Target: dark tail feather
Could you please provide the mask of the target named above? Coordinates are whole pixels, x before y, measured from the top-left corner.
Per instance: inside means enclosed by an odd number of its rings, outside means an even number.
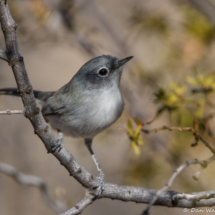
[[[16,96],[20,96],[19,93],[18,93],[16,88],[3,88],[5,89],[0,89],[0,95],[9,95]]]
[[[53,91],[51,92],[45,92],[34,90],[33,92],[36,99],[43,101],[45,101],[56,92]],[[20,95],[16,88],[3,88],[5,89],[0,89],[0,95],[5,95],[20,96]]]

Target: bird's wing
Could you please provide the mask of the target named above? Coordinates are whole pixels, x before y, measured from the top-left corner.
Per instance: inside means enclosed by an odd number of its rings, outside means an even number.
[[[63,114],[66,110],[67,103],[60,97],[56,96],[53,96],[48,99],[47,100],[44,104],[42,108],[42,109],[41,113],[42,111],[43,116],[54,115],[59,115]]]
[[[60,115],[67,111],[68,109],[68,107],[73,99],[72,98],[73,93],[69,91],[69,87],[70,85],[69,83],[65,85],[57,91],[45,101],[42,108],[42,112],[43,116],[56,115]]]
[[[49,105],[44,105],[42,109],[42,112],[43,116],[54,115],[59,115],[63,113],[65,109],[66,109],[64,105],[62,106],[56,107],[52,105],[47,104]]]

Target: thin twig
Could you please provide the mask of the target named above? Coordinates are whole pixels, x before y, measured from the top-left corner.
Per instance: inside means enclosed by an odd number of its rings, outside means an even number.
[[[201,161],[197,159],[192,160],[188,161],[187,161],[178,167],[174,172],[170,178],[167,184],[161,189],[156,192],[156,193],[153,197],[146,209],[145,209],[141,215],[148,215],[149,213],[149,211],[152,206],[157,200],[160,195],[166,190],[170,188],[174,180],[180,173],[182,171],[191,164],[196,164],[205,165],[205,162],[210,161],[210,162],[215,159],[215,156],[213,156],[206,161]]]
[[[200,135],[197,132],[193,127],[180,127],[166,126],[162,126],[162,127],[151,129],[147,129],[149,130],[142,128],[141,131],[147,134],[159,132],[158,131],[166,130],[173,131],[173,130],[178,131],[187,131],[192,132],[195,138],[196,142],[193,144],[191,145],[196,145],[199,140],[201,140],[201,141],[215,156],[215,149],[211,147],[209,143]]]
[[[198,180],[199,177],[201,173],[208,165],[210,163],[215,160],[215,155],[213,156],[208,159],[202,162],[204,163],[202,164],[200,169],[198,172],[197,171],[193,177],[194,180]]]
[[[47,204],[55,211],[59,213],[63,212],[63,211],[67,210],[67,208],[65,204],[59,203],[59,205],[57,201],[56,204],[51,198],[48,192],[48,189],[46,184],[41,178],[34,176],[21,173],[13,167],[9,165],[2,163],[0,163],[0,172],[4,173],[9,176],[13,178],[13,179],[21,184],[30,186],[34,186],[39,188]]]
[[[165,125],[161,127],[148,130],[146,129],[141,129],[141,131],[148,134],[153,133],[155,133],[159,131],[166,130],[173,131],[171,130],[182,131],[189,131],[194,132],[194,129],[191,127],[179,127],[165,126]]]
[[[200,135],[198,135],[199,140],[201,140],[201,141],[206,147],[210,149],[210,150],[215,156],[215,149],[211,147],[209,143]]]
[[[94,197],[96,196],[92,195],[87,189],[85,197],[77,204],[72,208],[69,210],[59,215],[74,215],[81,214],[81,213],[88,205],[92,204],[93,200],[94,202]]]
[[[26,112],[22,110],[12,110],[8,109],[5,111],[0,111],[0,115],[5,115],[18,114],[23,114]]]
[[[149,125],[154,121],[156,117],[155,117],[151,120],[147,122],[143,122],[139,119],[136,117],[135,116],[134,120],[137,124],[138,125],[142,125],[143,128],[145,125]]]

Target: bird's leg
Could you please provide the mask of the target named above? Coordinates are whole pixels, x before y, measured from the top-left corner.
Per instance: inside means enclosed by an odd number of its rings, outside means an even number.
[[[91,155],[96,166],[99,173],[99,178],[98,176],[99,182],[99,186],[97,188],[97,192],[95,196],[95,199],[104,189],[104,174],[98,162],[92,149],[92,139],[85,139],[85,144],[87,147]]]
[[[59,152],[62,148],[63,142],[63,138],[64,138],[62,133],[58,130],[58,132],[57,143],[53,146],[52,146],[50,151],[47,152],[49,153],[53,153],[58,149]]]

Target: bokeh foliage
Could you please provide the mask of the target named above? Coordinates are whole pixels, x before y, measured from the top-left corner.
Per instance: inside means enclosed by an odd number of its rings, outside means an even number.
[[[146,35],[158,37],[159,42],[166,45],[161,50],[162,54],[160,57],[162,62],[156,72],[152,69],[150,73],[142,75],[141,81],[145,86],[150,85],[154,87],[151,95],[156,106],[156,110],[150,114],[151,118],[155,116],[155,121],[148,126],[148,128],[157,128],[162,126],[193,127],[210,142],[214,145],[214,127],[213,118],[215,114],[215,106],[214,102],[215,94],[215,72],[213,71],[214,63],[214,54],[211,49],[214,45],[215,27],[212,22],[198,11],[186,5],[177,3],[177,9],[180,14],[180,19],[174,27],[168,14],[159,9],[152,10],[142,9],[139,5],[133,8],[133,12],[130,20],[134,29],[137,28],[137,35],[139,39],[145,39]],[[158,180],[162,173],[170,176],[172,171],[178,166],[186,160],[200,157],[204,159],[208,159],[204,155],[211,155],[207,148],[195,144],[195,137],[190,132],[166,131],[161,131],[153,134],[142,134],[144,144],[139,146],[140,155],[135,158],[135,153],[131,154],[131,161],[125,170],[128,177],[124,180],[129,184],[136,183],[137,185],[150,186],[154,188],[153,185],[157,183],[161,186],[165,184],[165,180]],[[202,190],[206,184],[207,176],[214,174],[214,172],[206,172],[197,183],[193,181],[192,176],[195,172],[179,176],[181,185],[176,185],[176,188],[186,191],[195,190]],[[148,117],[140,118],[143,122],[151,119]],[[159,56],[153,63],[159,62]],[[147,182],[143,180],[145,178],[152,180]],[[141,68],[136,71],[141,74]],[[139,128],[138,123],[134,131]],[[155,53],[154,57],[158,57],[157,53]],[[130,141],[131,146],[134,144]]]
[[[215,97],[215,72],[204,74],[195,69],[192,76],[187,76],[183,83],[177,84],[173,82],[164,87],[158,88],[154,94],[156,103],[159,105],[154,120],[149,123],[143,123],[137,118],[134,119],[137,125],[136,130],[132,124],[131,119],[128,119],[127,133],[131,141],[131,147],[136,155],[140,156],[142,149],[142,157],[141,161],[136,161],[128,166],[127,171],[134,176],[134,178],[130,177],[131,183],[138,183],[138,177],[147,177],[151,178],[153,174],[161,174],[160,171],[166,171],[162,165],[166,162],[172,161],[171,162],[176,168],[182,162],[188,150],[191,151],[193,147],[197,147],[198,143],[196,142],[195,137],[190,133],[185,131],[180,133],[169,130],[171,138],[171,145],[167,145],[169,156],[166,158],[162,158],[162,162],[158,159],[153,157],[152,160],[147,156],[143,158],[146,154],[141,138],[141,130],[145,125],[149,124],[153,125],[153,121],[159,119],[161,115],[166,113],[169,117],[167,126],[172,125],[181,128],[186,127],[190,127],[210,141],[214,141],[214,137],[213,128],[211,128],[210,121],[215,115],[215,105],[213,101]],[[182,183],[184,186],[193,187],[193,189],[199,189],[189,180],[183,179]],[[147,139],[147,132],[144,133],[144,138]],[[162,129],[157,131],[163,132]],[[192,151],[187,154],[192,154]],[[208,150],[206,147],[204,150]]]

